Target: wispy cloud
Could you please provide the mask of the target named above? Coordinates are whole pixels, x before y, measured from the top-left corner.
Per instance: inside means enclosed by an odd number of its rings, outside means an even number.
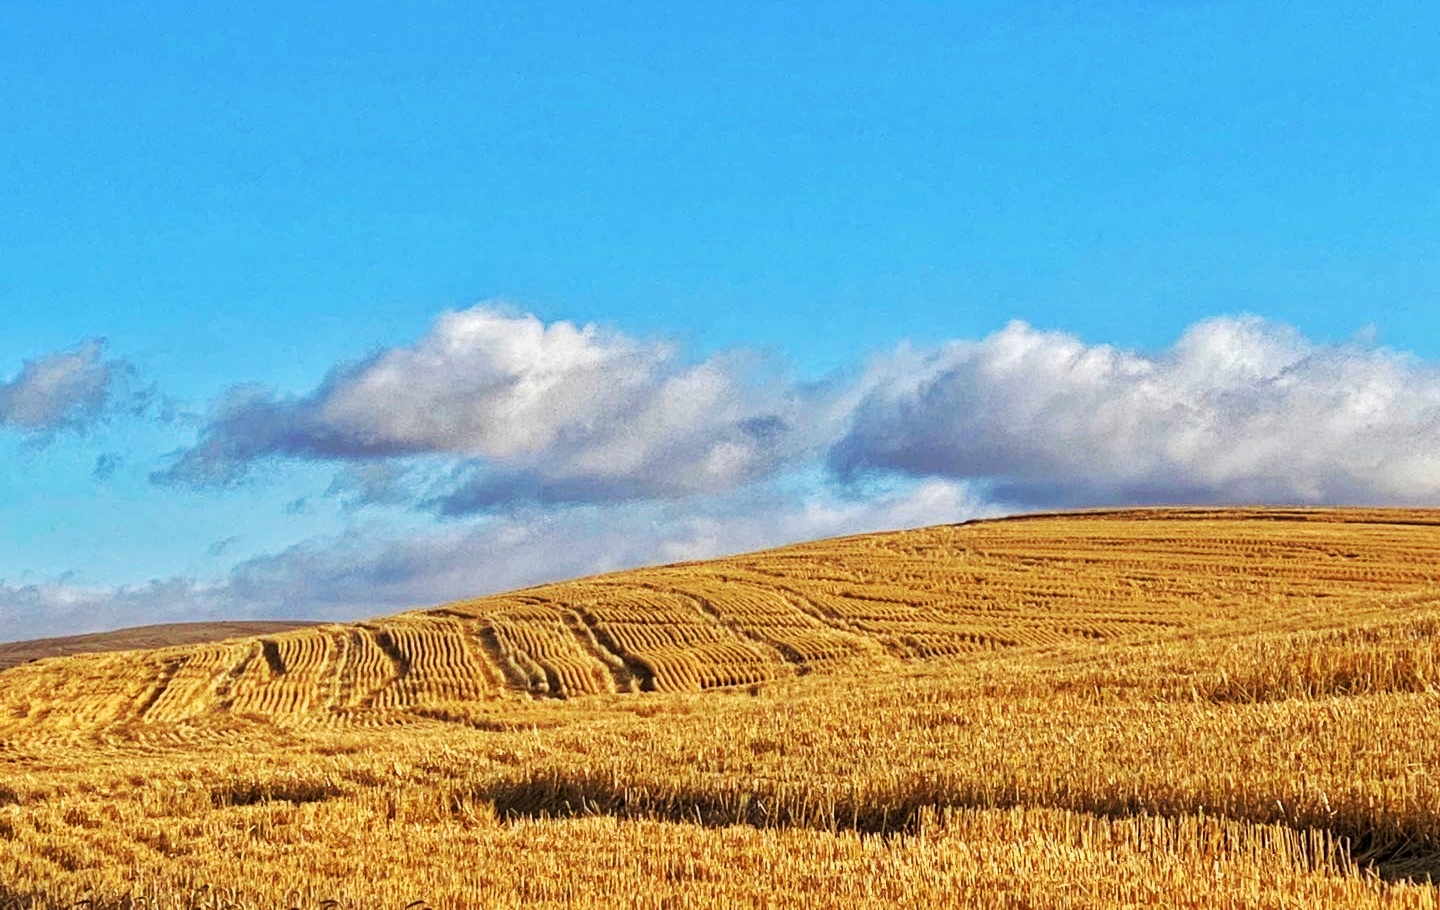
[[[827,536],[963,520],[996,511],[965,485],[945,480],[906,485],[871,498],[853,499],[826,492],[806,495],[751,491],[706,497],[684,509],[672,503],[640,503],[529,511],[456,523],[414,535],[378,528],[356,528],[338,536],[319,538],[238,564],[222,582],[207,585],[179,577],[126,588],[80,587],[60,581],[42,585],[0,586],[0,640],[63,635],[148,623],[216,619],[298,618],[336,620],[360,618],[548,581],[642,565],[708,557]]]
[[[46,354],[26,362],[18,374],[8,381],[0,381],[0,427],[44,438],[62,430],[83,428],[104,416],[111,407],[130,406],[133,410],[144,406],[146,393],[133,393],[130,402],[117,401],[118,387],[122,380],[133,379],[135,370],[125,361],[105,357],[105,342],[96,338],[71,351]]]
[[[184,579],[173,579],[134,586],[79,586],[60,581],[19,586],[0,584],[0,640],[14,640],[71,635],[153,623],[203,621],[211,619],[231,618],[228,611],[234,605],[216,592]]]
[[[650,503],[537,510],[467,521],[420,533],[403,534],[360,528],[334,538],[321,538],[238,564],[223,587],[224,596],[246,614],[295,617],[374,614],[628,567],[710,557],[827,536],[963,520],[996,511],[965,485],[944,480],[903,486],[873,498],[855,499],[824,492],[806,495],[751,491],[708,497],[686,504]]]
[[[1143,502],[1433,503],[1440,499],[1440,370],[1367,344],[1316,345],[1288,327],[1249,317],[1212,319],[1192,326],[1170,350],[1152,355],[1084,343],[1069,335],[1016,323],[979,342],[958,342],[927,350],[903,350],[874,364],[856,404],[850,429],[830,451],[830,465],[843,477],[878,472],[987,481],[1002,500],[1040,506]]]
[[[98,456],[95,460],[91,475],[94,480],[104,483],[109,481],[113,478],[123,462],[123,457],[115,453],[105,453]]]

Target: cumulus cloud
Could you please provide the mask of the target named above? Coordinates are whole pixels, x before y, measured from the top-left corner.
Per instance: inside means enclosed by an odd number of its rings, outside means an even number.
[[[688,363],[671,347],[602,329],[479,308],[444,315],[421,340],[336,370],[311,394],[287,398],[257,387],[235,389],[216,409],[195,446],[177,457],[164,479],[203,487],[235,483],[260,462],[289,459],[333,462],[337,472],[328,492],[352,524],[365,503],[422,504],[461,518],[408,533],[373,524],[240,563],[213,584],[180,578],[127,587],[83,588],[67,583],[0,587],[0,636],[26,637],[184,619],[279,618],[349,619],[628,566],[708,557],[825,536],[953,521],[1015,508],[1162,502],[1433,503],[1440,498],[1440,368],[1365,342],[1317,345],[1290,328],[1248,316],[1198,322],[1163,352],[1125,350],[1015,323],[985,339],[899,350],[876,360],[845,389],[806,390],[736,353]],[[96,417],[116,399],[112,383],[128,368],[104,358],[99,344],[35,361],[0,389],[3,423],[42,433]],[[284,506],[287,515],[311,509],[304,496]],[[96,463],[97,477],[114,471],[106,456]]]
[[[0,381],[0,426],[43,437],[61,430],[81,428],[100,418],[114,401],[117,383],[133,375],[133,368],[125,361],[105,358],[103,340],[95,339],[72,351],[47,354],[26,362],[19,373],[8,381]]]
[[[1434,503],[1440,496],[1440,370],[1368,344],[1316,345],[1287,327],[1252,317],[1226,317],[1194,324],[1170,350],[1154,355],[1085,343],[1065,333],[1039,331],[1019,321],[978,342],[956,342],[929,350],[903,350],[874,364],[857,395],[850,427],[829,453],[829,464],[843,478],[880,472],[986,481],[995,497],[1008,502],[1048,506],[1129,502],[1173,502]]]
[[[201,487],[234,484],[258,463],[287,459],[333,462],[338,472],[328,493],[350,509],[373,504],[420,505],[449,516],[585,504],[673,500],[745,488],[783,471],[824,459],[842,481],[878,474],[959,478],[984,482],[997,500],[1038,507],[1133,502],[1429,502],[1440,493],[1440,372],[1369,342],[1319,346],[1288,327],[1252,317],[1224,317],[1195,324],[1168,351],[1134,352],[1016,323],[985,339],[895,351],[846,388],[804,388],[738,352],[687,363],[671,345],[635,339],[622,333],[480,307],[444,314],[420,340],[337,369],[309,395],[285,397],[260,387],[238,387],[219,403],[197,442],[156,478]]]
[[[611,330],[509,313],[488,305],[443,315],[427,335],[412,345],[384,350],[360,363],[337,369],[309,395],[286,398],[259,387],[236,388],[221,403],[195,445],[156,479],[197,486],[227,485],[238,481],[258,462],[286,458],[355,463],[438,456],[454,460],[447,479],[421,497],[441,512],[461,515],[521,503],[605,502],[686,496],[731,488],[774,473],[816,442],[817,401],[741,355],[720,355],[696,364],[682,362],[672,345],[638,340]],[[395,471],[350,472],[338,480],[340,490],[394,497]]]
[[[83,588],[59,582],[44,585],[0,586],[0,640],[75,634],[150,623],[221,619],[356,619],[549,581],[643,565],[704,558],[821,537],[963,520],[996,512],[963,483],[933,480],[910,484],[867,499],[848,499],[829,492],[806,495],[752,492],[707,498],[687,509],[671,503],[639,503],[605,507],[581,506],[475,519],[412,535],[371,528],[313,540],[238,564],[224,580],[209,585],[182,578],[120,588]]]

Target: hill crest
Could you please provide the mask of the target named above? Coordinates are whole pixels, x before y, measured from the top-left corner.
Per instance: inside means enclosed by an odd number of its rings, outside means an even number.
[[[218,716],[257,717],[283,724],[391,723],[423,718],[462,719],[493,700],[753,686],[801,674],[861,664],[882,672],[906,661],[971,658],[995,651],[1157,638],[1264,612],[1278,617],[1314,606],[1424,595],[1440,582],[1440,512],[1390,510],[1130,510],[1026,516],[813,542],[721,559],[641,569],[545,585],[352,624],[330,624],[218,642],[48,660],[6,670],[0,695],[0,723],[23,727],[66,715],[71,725],[94,730],[136,723],[203,723]]]
[[[76,654],[139,650],[208,643],[233,638],[260,636],[318,625],[313,621],[276,621],[221,621],[154,624],[101,632],[0,642],[0,670],[43,659],[70,656]]]

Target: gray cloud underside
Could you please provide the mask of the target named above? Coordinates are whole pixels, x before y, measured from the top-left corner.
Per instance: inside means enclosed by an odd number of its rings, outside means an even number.
[[[237,565],[222,583],[206,585],[179,578],[122,588],[86,588],[60,583],[0,587],[0,640],[66,635],[150,623],[200,620],[282,618],[342,620],[382,614],[554,580],[641,565],[703,558],[820,537],[963,520],[995,512],[961,483],[930,481],[864,501],[829,495],[806,497],[758,494],[710,499],[688,509],[652,504],[575,508],[485,519],[418,535],[402,536],[356,530],[338,537],[315,540]]]
[[[47,354],[26,362],[19,373],[8,381],[0,381],[0,427],[43,436],[62,430],[82,428],[103,416],[113,402],[116,384],[133,375],[133,369],[124,361],[104,357],[104,342],[97,338],[72,351]]]
[[[805,390],[731,356],[686,365],[666,346],[482,307],[446,316],[421,341],[337,370],[311,395],[287,399],[256,388],[231,392],[193,447],[172,464],[167,480],[201,486],[234,483],[259,462],[290,458],[333,462],[338,470],[329,494],[352,506],[381,502],[480,515],[408,538],[364,529],[242,563],[217,585],[176,579],[134,587],[87,589],[61,584],[0,587],[0,628],[7,637],[51,635],[178,619],[291,617],[350,618],[632,565],[698,558],[826,535],[957,520],[1007,507],[1179,501],[1433,503],[1440,499],[1440,372],[1427,363],[1368,345],[1317,345],[1288,328],[1246,316],[1197,323],[1166,351],[1140,354],[1016,323],[983,340],[896,351],[878,359],[850,386]],[[114,372],[96,347],[35,361],[5,386],[11,424],[49,430],[99,412]],[[779,493],[767,477],[824,463],[829,471],[806,498]],[[866,498],[856,492],[874,479],[908,478],[905,493]]]
[[[874,365],[855,406],[849,429],[830,450],[829,464],[841,477],[876,472],[964,478],[989,482],[994,496],[1009,502],[1044,506],[1144,502],[1436,503],[1440,498],[1440,372],[1392,352],[1356,345],[1313,345],[1290,329],[1249,317],[1214,319],[1195,325],[1169,350],[1153,356],[1130,352],[1015,323],[989,338],[922,351],[902,351]]]
[[[795,465],[822,459],[841,480],[876,472],[985,481],[999,501],[1042,506],[1179,501],[1428,502],[1440,495],[1440,374],[1432,367],[1372,346],[1311,344],[1292,329],[1251,317],[1218,318],[1194,325],[1167,351],[1145,355],[1015,323],[984,340],[897,351],[879,359],[851,387],[803,388],[734,355],[684,365],[671,348],[588,326],[553,323],[482,306],[444,315],[423,339],[337,371],[308,396],[284,400],[257,388],[236,390],[162,479],[201,486],[233,483],[258,462],[286,458],[332,461],[343,467],[331,492],[351,504],[416,504],[450,516],[503,511],[519,506],[677,499],[744,487]],[[415,458],[450,459],[442,476],[409,470]]]
[[[386,350],[363,362],[338,369],[310,395],[285,399],[255,387],[235,390],[222,402],[197,443],[156,479],[195,486],[228,485],[242,479],[256,463],[285,457],[355,464],[427,456],[449,457],[457,464],[443,484],[412,494],[443,513],[459,514],[519,503],[575,503],[677,498],[740,486],[789,465],[810,445],[816,411],[804,390],[764,374],[762,366],[737,355],[716,357],[697,364],[682,364],[671,347],[565,321],[546,325],[533,317],[482,306],[443,315],[428,334],[414,345]],[[368,488],[383,502],[395,489],[376,474],[353,473],[339,483],[361,500]]]

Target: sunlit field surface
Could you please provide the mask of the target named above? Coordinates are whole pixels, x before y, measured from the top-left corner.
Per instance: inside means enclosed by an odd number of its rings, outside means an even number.
[[[0,673],[0,908],[63,907],[395,907],[641,906],[1310,907],[1440,907],[1440,845],[1440,512],[1263,510],[1115,512],[1023,518],[824,541],[739,557],[577,580],[357,624],[323,626],[216,643],[39,660]]]

